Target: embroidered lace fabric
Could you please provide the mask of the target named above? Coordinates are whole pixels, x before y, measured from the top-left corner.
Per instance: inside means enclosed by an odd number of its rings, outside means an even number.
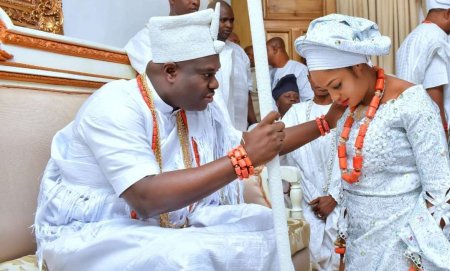
[[[450,205],[446,202],[450,200],[450,176],[448,151],[437,107],[432,102],[421,85],[406,89],[398,98],[381,105],[368,129],[363,148],[364,163],[359,183],[353,185],[343,182],[343,206],[341,216],[338,224],[339,234],[347,238],[346,263],[346,270],[384,270],[406,270],[412,260],[425,270],[450,270],[450,240],[449,229]],[[352,164],[351,160],[354,155],[354,144],[358,130],[364,119],[354,122],[347,145],[348,163]],[[338,124],[338,135],[343,130],[343,122],[348,114],[348,109]],[[447,224],[443,231],[438,225],[442,218]],[[427,210],[425,199],[435,206]]]

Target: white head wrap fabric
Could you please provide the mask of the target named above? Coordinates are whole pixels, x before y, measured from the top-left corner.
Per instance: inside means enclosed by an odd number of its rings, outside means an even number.
[[[450,0],[427,0],[426,2],[427,12],[428,12],[432,9],[449,9],[450,7]]]
[[[220,8],[219,2],[214,10],[208,9],[184,15],[176,16],[152,17],[147,26],[149,30],[149,37],[151,41],[151,46],[154,63],[159,63],[176,62],[190,60],[212,55],[219,54],[225,44],[224,42],[217,40],[219,28]]]
[[[363,63],[370,63],[370,56],[375,55],[385,55],[389,53],[391,42],[390,38],[381,35],[376,24],[369,20],[361,18],[337,14],[332,14],[313,20],[310,24],[306,35],[299,37],[295,42],[295,46],[298,53],[306,59],[307,64],[309,71],[318,70],[324,70],[342,68]]]

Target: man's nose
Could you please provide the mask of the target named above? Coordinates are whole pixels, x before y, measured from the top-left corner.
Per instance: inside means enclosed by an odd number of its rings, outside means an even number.
[[[219,87],[219,83],[215,75],[213,76],[212,77],[209,83],[209,88],[212,89],[217,89]]]

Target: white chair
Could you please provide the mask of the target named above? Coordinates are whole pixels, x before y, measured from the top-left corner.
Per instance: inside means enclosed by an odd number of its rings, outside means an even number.
[[[301,203],[303,195],[300,184],[300,173],[298,168],[289,166],[281,166],[281,178],[291,184],[289,198],[292,204],[292,208],[286,208],[287,215],[288,231],[292,257],[295,269],[296,271],[310,270],[309,242],[310,234],[310,226],[303,217],[303,211],[301,207]],[[244,183],[244,199],[246,203],[254,203],[263,205],[270,208],[271,204],[268,180],[268,176],[267,169],[264,167],[260,173],[247,179]]]

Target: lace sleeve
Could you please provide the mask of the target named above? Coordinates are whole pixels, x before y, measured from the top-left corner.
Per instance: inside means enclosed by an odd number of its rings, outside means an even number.
[[[402,119],[407,135],[409,141],[412,147],[421,181],[424,197],[427,202],[428,207],[436,222],[442,226],[445,224],[444,231],[447,237],[450,238],[449,234],[450,230],[450,178],[449,157],[448,148],[445,139],[445,135],[442,126],[439,113],[437,108],[423,89],[419,89],[415,94],[413,98],[408,100],[403,106],[407,107],[406,111]]]

